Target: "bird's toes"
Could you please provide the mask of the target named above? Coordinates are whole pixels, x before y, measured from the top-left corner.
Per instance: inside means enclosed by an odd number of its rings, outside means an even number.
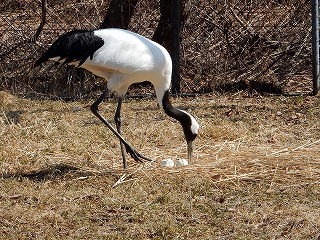
[[[136,151],[135,151],[131,153],[130,154],[134,160],[138,162],[143,163],[143,162],[138,155]]]
[[[153,160],[147,157],[146,157],[139,153],[137,153],[139,157],[145,160],[149,161],[153,161]]]
[[[135,150],[129,145],[125,145],[126,151],[135,161],[140,162],[141,162],[142,164],[143,160],[152,161],[153,161],[153,160],[144,156]]]
[[[126,151],[135,161],[143,163],[141,162],[143,162],[140,158],[138,152],[137,152],[129,145],[125,145],[126,149]]]

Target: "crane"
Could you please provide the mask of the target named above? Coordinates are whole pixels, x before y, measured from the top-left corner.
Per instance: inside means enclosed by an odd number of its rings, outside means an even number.
[[[147,81],[151,82],[155,89],[158,102],[162,110],[169,116],[179,121],[182,127],[187,145],[188,156],[188,161],[191,162],[193,149],[193,142],[198,135],[199,125],[193,116],[185,111],[174,107],[170,102],[169,93],[171,84],[172,66],[172,61],[170,56],[166,49],[157,43],[140,35],[127,30],[112,28],[107,29],[89,30],[74,30],[63,34],[46,50],[34,64],[35,67],[39,66],[49,60],[55,61],[59,63],[69,65],[86,69],[94,74],[107,80],[107,88],[91,106],[91,112],[106,125],[120,141],[120,145],[123,162],[123,167],[127,169],[127,163],[125,151],[136,161],[141,162],[145,160],[151,161],[151,159],[144,156],[133,148],[121,135],[121,108],[123,99],[130,85],[138,82]],[[116,92],[118,96],[118,104],[114,118],[116,126],[116,130],[100,113],[98,107],[109,92]]]

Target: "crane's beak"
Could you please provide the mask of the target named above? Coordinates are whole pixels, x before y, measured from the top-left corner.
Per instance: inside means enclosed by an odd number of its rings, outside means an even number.
[[[193,146],[193,141],[189,141],[191,142],[187,142],[187,146],[188,156],[188,162],[190,165],[192,160]]]

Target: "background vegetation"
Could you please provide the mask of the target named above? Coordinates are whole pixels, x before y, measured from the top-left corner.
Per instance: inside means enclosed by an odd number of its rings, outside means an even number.
[[[244,1],[240,0],[224,1],[190,1],[184,0],[183,4],[181,40],[181,60],[182,92],[205,93],[215,91],[226,92],[248,89],[260,92],[278,93],[297,91],[311,91],[312,86],[311,57],[311,6],[310,1],[295,0],[285,1]],[[41,19],[41,1],[15,0],[0,1],[0,30],[2,34],[0,40],[0,69],[1,79],[0,88],[17,93],[41,96],[43,95],[62,98],[74,98],[85,97],[105,87],[106,82],[87,73],[77,73],[76,68],[68,73],[63,66],[58,69],[50,64],[35,70],[30,68],[33,62],[60,34],[76,28],[93,29],[100,27],[104,21],[108,10],[109,1],[89,0],[91,1],[52,0],[48,2],[47,20],[38,41],[34,43],[30,41],[36,31]],[[164,22],[159,23],[160,15],[160,1],[151,1],[141,0],[132,2],[134,8],[128,28],[145,36],[152,38],[158,25],[166,26]]]

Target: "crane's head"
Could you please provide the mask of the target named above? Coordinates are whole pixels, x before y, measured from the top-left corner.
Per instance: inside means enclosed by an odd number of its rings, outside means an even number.
[[[193,142],[196,138],[198,134],[199,126],[198,122],[195,119],[192,115],[184,111],[180,110],[186,114],[185,120],[180,122],[183,128],[185,137],[185,138],[187,142],[188,160],[188,162],[192,163],[191,162],[193,150]]]
[[[167,91],[166,90],[162,96],[164,96],[159,98],[161,99],[159,102],[165,113],[179,121],[182,126],[187,143],[188,157],[188,162],[192,163],[191,162],[192,155],[193,149],[193,142],[196,138],[198,134],[199,126],[198,122],[195,119],[192,115],[180,109],[174,108],[169,100],[169,92]]]

